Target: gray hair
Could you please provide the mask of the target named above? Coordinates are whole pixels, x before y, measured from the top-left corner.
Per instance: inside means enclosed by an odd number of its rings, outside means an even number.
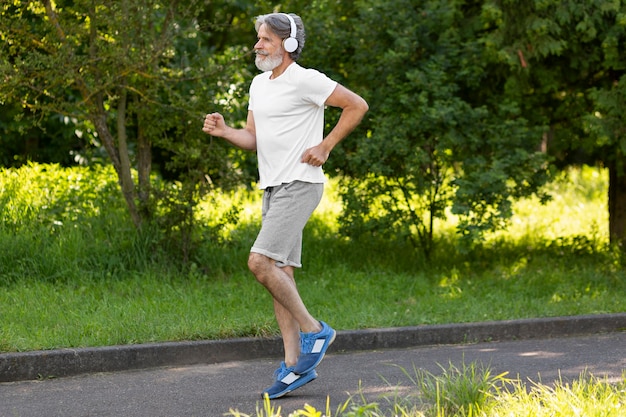
[[[261,15],[256,18],[255,24],[255,28],[257,32],[262,24],[266,24],[271,31],[282,39],[289,38],[291,33],[291,25],[289,19],[282,13],[270,13],[272,14]],[[305,43],[305,29],[301,18],[293,13],[288,14],[293,18],[296,25],[296,39],[298,42],[298,46],[296,50],[290,53],[291,58],[295,61],[300,57]]]

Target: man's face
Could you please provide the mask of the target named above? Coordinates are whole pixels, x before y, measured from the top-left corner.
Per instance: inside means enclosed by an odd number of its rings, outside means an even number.
[[[283,59],[284,51],[282,47],[282,40],[270,30],[268,29],[266,23],[260,26],[258,33],[258,40],[254,47],[256,54],[255,63],[258,69],[262,71],[271,71],[283,63]]]

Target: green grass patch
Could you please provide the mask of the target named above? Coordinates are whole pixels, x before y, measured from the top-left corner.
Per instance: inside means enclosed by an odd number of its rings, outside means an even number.
[[[209,197],[199,205],[200,234],[204,237],[186,264],[178,253],[163,245],[163,235],[149,229],[137,234],[128,218],[112,171],[108,168],[66,168],[34,165],[15,170],[0,171],[0,335],[0,352],[167,341],[277,335],[270,297],[246,269],[246,258],[259,226],[260,191],[240,190]],[[490,235],[484,244],[470,251],[458,251],[454,241],[453,221],[438,226],[437,244],[429,261],[405,241],[349,240],[338,234],[337,218],[341,209],[334,181],[329,184],[325,198],[305,231],[303,269],[295,273],[303,297],[311,312],[340,330],[621,312],[626,304],[626,284],[622,253],[609,246],[606,194],[607,176],[604,170],[587,168],[571,171],[550,185],[554,200],[543,207],[534,199],[519,202],[509,230]]]
[[[551,384],[507,378],[506,373],[495,375],[490,367],[476,362],[468,364],[441,366],[441,373],[435,374],[416,368],[410,371],[402,369],[409,383],[407,389],[397,390],[403,394],[384,394],[375,401],[366,399],[361,392],[352,396],[335,410],[331,410],[328,400],[325,410],[319,410],[309,405],[290,413],[289,417],[495,417],[575,417],[586,416],[618,417],[623,416],[626,409],[626,374],[618,381],[611,382],[605,379],[599,379],[586,372],[581,373],[578,379],[569,382],[561,380]],[[283,417],[281,408],[266,397],[261,406],[257,406],[255,417]],[[238,417],[252,417],[232,409],[227,415]]]

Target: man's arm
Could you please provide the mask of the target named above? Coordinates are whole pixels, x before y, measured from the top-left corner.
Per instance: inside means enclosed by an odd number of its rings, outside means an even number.
[[[223,116],[219,113],[206,114],[204,125],[202,130],[206,133],[215,136],[223,138],[232,144],[242,149],[252,151],[256,150],[256,133],[253,113],[249,110],[248,113],[246,127],[242,129],[235,129],[226,125]]]
[[[369,108],[367,102],[360,96],[341,85],[337,84],[336,88],[328,98],[325,104],[343,109],[341,115],[336,125],[320,144],[305,151],[302,157],[302,162],[315,166],[320,166],[325,163],[334,147],[350,133],[358,125]]]

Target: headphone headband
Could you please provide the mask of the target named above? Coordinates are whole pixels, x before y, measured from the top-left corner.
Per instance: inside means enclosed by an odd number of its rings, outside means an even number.
[[[298,47],[298,42],[296,38],[297,30],[296,24],[294,19],[289,14],[283,13],[279,14],[286,16],[289,20],[291,29],[290,36],[283,41],[283,45],[286,51],[290,53],[296,51]]]
[[[291,30],[290,37],[292,38],[296,38],[297,30],[295,20],[289,14],[285,13],[280,13],[280,14],[285,16],[289,19]]]

